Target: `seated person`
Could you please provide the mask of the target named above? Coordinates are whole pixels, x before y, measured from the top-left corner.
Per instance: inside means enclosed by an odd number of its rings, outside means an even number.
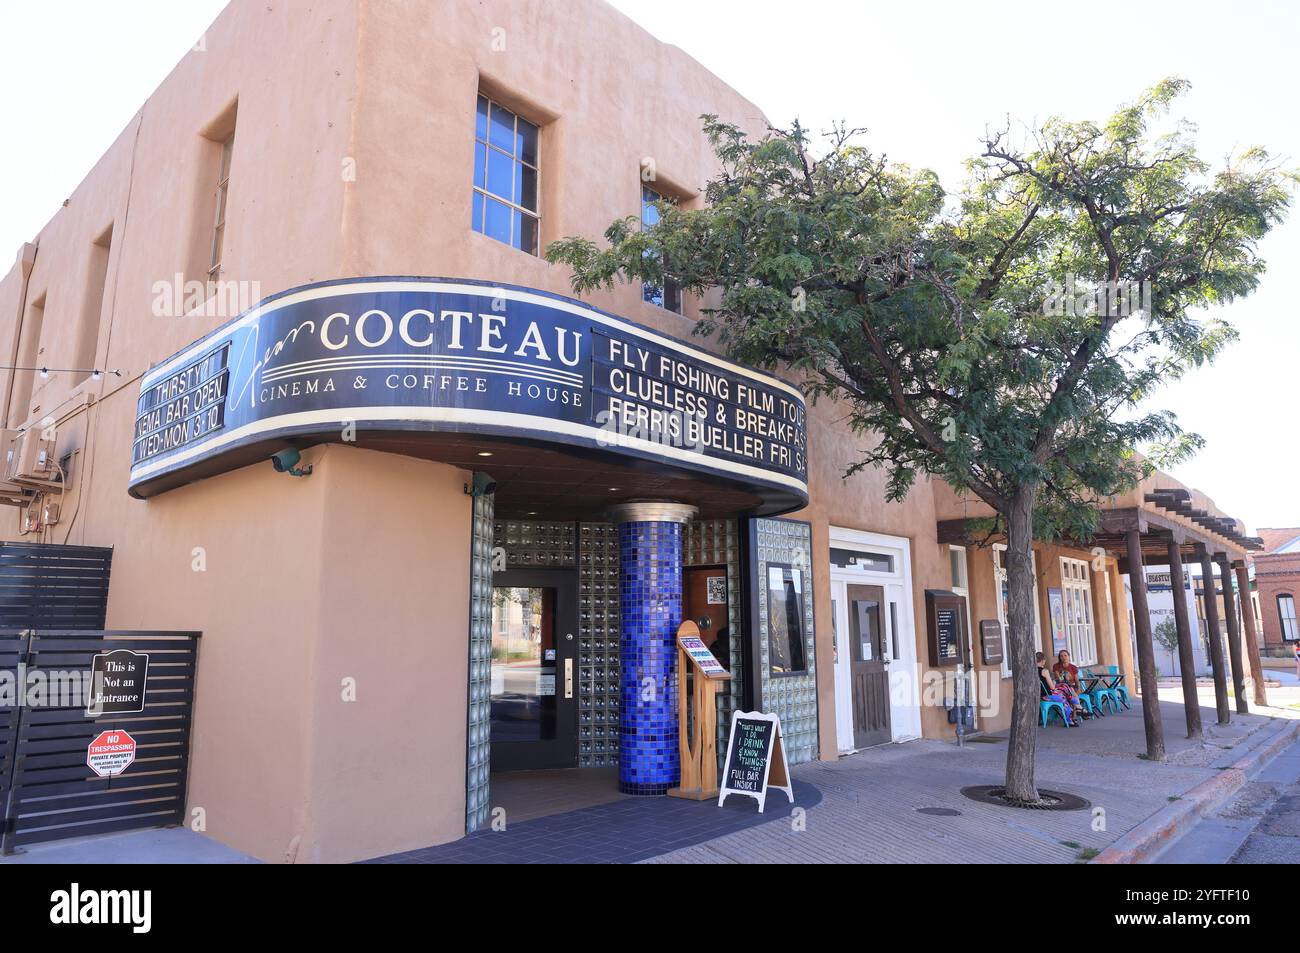
[[[1078,668],[1071,663],[1069,650],[1062,649],[1058,654],[1058,659],[1052,668],[1052,673],[1056,681],[1066,683],[1077,693],[1080,689]]]
[[[1068,683],[1055,680],[1052,674],[1046,667],[1044,653],[1037,652],[1035,659],[1043,695],[1047,699],[1061,702],[1066,714],[1066,725],[1075,726],[1080,724],[1080,705],[1077,695]]]

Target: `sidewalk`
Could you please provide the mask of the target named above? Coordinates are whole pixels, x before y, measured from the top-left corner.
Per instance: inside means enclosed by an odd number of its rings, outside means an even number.
[[[1037,731],[1037,785],[1078,795],[1092,802],[1091,810],[1051,811],[1018,809],[976,802],[959,793],[966,786],[1003,783],[1006,752],[1005,732],[972,740],[962,749],[950,742],[922,741],[873,748],[835,761],[805,764],[793,769],[796,803],[792,809],[780,792],[769,793],[767,811],[759,816],[751,799],[731,797],[725,806],[667,798],[626,798],[510,823],[504,832],[484,831],[450,843],[375,859],[379,863],[903,863],[1068,863],[1084,861],[1273,737],[1279,728],[1300,718],[1300,687],[1269,688],[1273,706],[1216,726],[1212,686],[1202,688],[1200,705],[1206,740],[1194,744],[1186,740],[1180,687],[1162,686],[1159,699],[1169,759],[1158,764],[1144,760],[1145,736],[1139,700],[1132,709],[1070,730],[1055,726]],[[140,831],[45,845],[0,863],[226,863],[252,860],[211,840],[182,829]]]
[[[926,741],[871,749],[833,762],[800,766],[795,775],[822,790],[823,800],[806,818],[806,830],[795,830],[790,823],[766,825],[654,858],[656,863],[905,862],[962,863],[1055,863],[1084,861],[1188,790],[1244,756],[1287,718],[1300,719],[1300,710],[1273,707],[1247,716],[1234,715],[1230,726],[1216,726],[1212,688],[1201,698],[1205,743],[1187,742],[1179,687],[1160,692],[1168,760],[1158,765],[1138,757],[1146,750],[1144,728],[1139,703],[1132,710],[1071,730],[1052,728],[1038,732],[1037,784],[1089,798],[1094,810],[1069,812],[1020,810],[977,803],[960,795],[961,786],[1002,783],[1006,752],[1005,733],[960,749],[949,743]],[[1274,705],[1290,704],[1300,692],[1270,689]],[[944,817],[918,812],[933,806],[961,813]]]

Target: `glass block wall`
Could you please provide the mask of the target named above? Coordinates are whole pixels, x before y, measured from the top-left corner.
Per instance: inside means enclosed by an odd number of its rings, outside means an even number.
[[[611,767],[618,765],[619,727],[619,662],[618,533],[614,523],[580,523],[579,530],[579,721],[578,767]]]
[[[703,566],[726,566],[728,602],[727,610],[730,668],[733,678],[716,696],[718,708],[717,723],[719,765],[724,760],[729,733],[731,713],[740,705],[745,682],[744,657],[744,634],[741,621],[741,584],[739,574],[740,539],[737,520],[714,520],[710,521],[693,521],[684,527],[683,542],[683,562],[686,567]]]
[[[570,568],[576,565],[576,525],[571,522],[549,521],[495,521],[494,526],[495,545],[504,555],[504,564],[499,562],[497,568],[511,569]]]
[[[780,716],[787,755],[793,764],[814,760],[818,754],[818,728],[814,644],[814,611],[811,566],[811,533],[809,524],[786,519],[756,519],[752,521],[755,550],[753,581],[759,596],[755,623],[758,627],[763,701],[763,710]],[[804,621],[805,669],[803,673],[773,676],[770,670],[767,583],[769,562],[791,567],[801,575],[802,602]]]
[[[487,824],[489,816],[490,731],[491,629],[493,518],[493,496],[485,495],[474,498],[471,548],[468,713],[467,721],[466,832],[471,833]]]

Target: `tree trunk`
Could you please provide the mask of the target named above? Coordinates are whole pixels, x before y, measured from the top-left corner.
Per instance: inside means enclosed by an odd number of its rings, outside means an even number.
[[[1034,781],[1034,761],[1040,697],[1038,676],[1034,656],[1039,649],[1034,638],[1034,579],[1032,559],[1032,521],[1037,488],[1022,488],[1016,495],[1004,516],[1008,525],[1006,560],[1008,591],[1008,628],[1007,647],[1012,668],[1013,698],[1005,784],[1007,798],[1034,803],[1039,797]]]

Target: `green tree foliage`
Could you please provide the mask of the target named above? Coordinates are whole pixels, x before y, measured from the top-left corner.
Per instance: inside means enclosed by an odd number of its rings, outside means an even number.
[[[889,163],[860,144],[860,130],[837,127],[815,151],[801,125],[753,137],[711,115],[702,118],[720,166],[698,209],[663,204],[659,224],[644,230],[633,217],[610,225],[602,245],[585,237],[568,237],[548,247],[548,259],[570,265],[577,293],[627,280],[660,284],[667,275],[708,303],[697,332],[714,335],[740,360],[794,372],[810,394],[845,401],[853,429],[872,436],[854,469],[875,465],[887,472],[889,499],[904,498],[920,473],[932,475],[987,502],[1008,539],[1011,652],[1016,681],[1007,793],[1033,801],[1032,760],[1038,686],[1032,663],[1031,536],[1087,539],[1096,525],[1096,501],[1131,488],[1150,466],[1174,462],[1201,444],[1169,414],[1138,409],[1158,387],[1209,361],[1236,335],[1230,325],[1206,310],[1252,292],[1264,270],[1257,243],[1285,215],[1294,178],[1260,149],[1247,150],[1214,170],[1195,153],[1192,126],[1163,119],[1187,83],[1171,78],[1099,123],[1052,119],[1035,128],[985,135],[961,194],[949,195],[932,172]]]

